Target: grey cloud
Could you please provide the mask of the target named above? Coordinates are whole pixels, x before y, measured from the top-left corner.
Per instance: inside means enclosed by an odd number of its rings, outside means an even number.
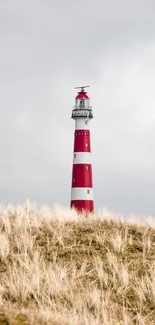
[[[1,150],[0,171],[1,175],[0,190],[0,201],[5,203],[14,202],[22,202],[28,198],[42,204],[52,204],[57,203],[68,205],[70,200],[70,194],[72,159],[74,123],[70,118],[75,94],[73,87],[83,83],[91,84],[90,95],[95,117],[91,124],[92,128],[92,142],[95,198],[96,208],[106,205],[109,209],[127,212],[136,212],[155,213],[153,199],[155,171],[154,164],[154,111],[155,97],[154,93],[155,65],[154,61],[155,49],[155,39],[154,35],[155,23],[155,1],[98,1],[37,1],[33,0],[21,1],[4,1],[0,0],[0,37],[1,41],[0,62],[0,87],[1,91],[0,102],[0,144]]]

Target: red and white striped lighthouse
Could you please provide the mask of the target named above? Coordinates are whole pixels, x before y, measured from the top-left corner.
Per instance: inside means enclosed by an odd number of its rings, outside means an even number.
[[[90,107],[90,101],[85,88],[90,86],[76,87],[82,89],[78,93],[75,99],[75,105],[72,111],[72,117],[75,121],[74,145],[73,160],[72,177],[71,200],[71,208],[73,207],[80,212],[84,210],[90,212],[94,212],[93,189],[92,175],[91,152],[90,129],[90,121],[93,117],[92,107]]]

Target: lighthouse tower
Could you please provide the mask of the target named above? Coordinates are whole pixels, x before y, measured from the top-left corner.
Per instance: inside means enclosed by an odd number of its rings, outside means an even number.
[[[92,175],[91,152],[90,129],[90,121],[93,117],[92,107],[90,105],[90,101],[85,88],[90,86],[84,86],[82,87],[75,87],[82,89],[78,93],[75,99],[75,105],[72,111],[72,117],[75,121],[74,145],[73,160],[72,177],[71,200],[71,209],[73,206],[76,210],[81,211],[94,212],[93,191]]]

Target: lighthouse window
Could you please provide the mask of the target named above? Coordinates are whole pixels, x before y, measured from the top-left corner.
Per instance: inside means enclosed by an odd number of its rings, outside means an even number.
[[[87,121],[85,121],[85,124],[87,124]]]
[[[89,170],[89,166],[86,166],[86,170]]]
[[[86,135],[87,135],[86,131],[85,134]]]
[[[85,146],[88,147],[88,143],[85,143]]]
[[[90,190],[87,190],[87,194],[90,194]]]
[[[76,154],[74,154],[74,158],[76,158]]]
[[[75,178],[73,178],[73,182],[75,182]]]

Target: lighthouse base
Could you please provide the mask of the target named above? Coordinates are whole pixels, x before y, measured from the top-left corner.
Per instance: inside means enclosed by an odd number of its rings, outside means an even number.
[[[94,211],[94,202],[91,200],[72,200],[71,203],[71,208],[74,208],[80,212],[85,211],[89,213],[93,213]]]

